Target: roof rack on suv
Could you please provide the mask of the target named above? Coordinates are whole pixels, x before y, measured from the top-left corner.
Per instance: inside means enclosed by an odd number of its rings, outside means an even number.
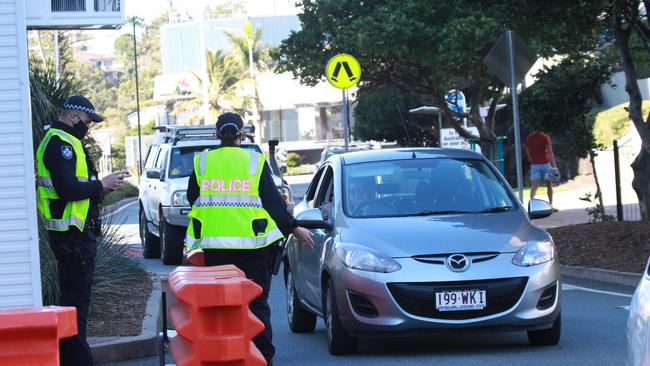
[[[194,125],[190,126],[180,125],[167,125],[165,126],[156,126],[155,129],[161,132],[164,136],[164,143],[171,143],[172,146],[180,141],[197,140],[217,140],[216,125]],[[244,125],[242,131],[245,133],[247,137],[252,138],[254,131],[254,127],[251,125]]]

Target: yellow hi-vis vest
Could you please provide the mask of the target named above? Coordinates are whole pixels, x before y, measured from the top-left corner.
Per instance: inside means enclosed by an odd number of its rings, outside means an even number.
[[[77,179],[81,182],[88,182],[89,176],[85,153],[80,140],[74,136],[64,131],[58,129],[50,128],[39,146],[36,153],[37,167],[37,195],[38,199],[37,206],[39,212],[45,220],[46,228],[53,231],[66,231],[74,225],[81,231],[83,231],[89,208],[90,203],[90,199],[85,199],[77,201],[67,201],[62,217],[56,219],[52,217],[50,210],[50,200],[56,199],[60,199],[53,185],[50,172],[45,166],[43,159],[46,148],[52,137],[56,136],[72,145],[76,158],[76,173]]]
[[[210,249],[255,249],[267,246],[284,237],[274,221],[263,207],[259,193],[259,184],[265,161],[264,155],[254,151],[236,147],[223,147],[215,150],[205,151],[194,157],[195,176],[200,190],[200,195],[194,203],[188,215],[190,219],[184,244],[191,249],[205,248]],[[256,235],[253,225],[253,220],[266,220],[266,228]],[[201,233],[194,233],[194,219],[201,223]]]

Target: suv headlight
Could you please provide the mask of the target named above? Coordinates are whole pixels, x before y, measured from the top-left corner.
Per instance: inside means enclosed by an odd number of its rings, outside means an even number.
[[[530,241],[520,249],[514,257],[512,263],[519,266],[531,266],[541,264],[552,260],[555,256],[555,248],[553,242],[548,240],[546,241]]]
[[[173,206],[190,206],[190,204],[187,198],[187,192],[185,191],[178,191],[173,194],[172,198]]]
[[[387,273],[395,272],[401,269],[401,265],[391,258],[381,253],[359,245],[344,244],[337,247],[336,252],[339,257],[346,267],[365,271]]]

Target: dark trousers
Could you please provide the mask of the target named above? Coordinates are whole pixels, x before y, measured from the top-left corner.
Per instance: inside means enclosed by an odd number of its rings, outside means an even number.
[[[93,356],[86,338],[86,330],[91,297],[91,289],[95,265],[96,239],[91,233],[85,233],[73,232],[68,235],[58,233],[49,235],[49,244],[57,260],[57,265],[60,290],[60,297],[59,306],[74,306],[77,311],[77,317],[78,331],[77,335],[60,341],[60,362],[62,366],[86,366],[94,364]]]
[[[268,363],[270,363],[275,353],[275,348],[272,343],[272,331],[270,319],[270,308],[268,303],[268,299],[271,281],[271,272],[272,250],[271,246],[254,250],[207,249],[204,250],[204,257],[206,266],[212,266],[229,264],[233,264],[243,271],[248,279],[250,279],[264,289],[262,294],[250,303],[249,308],[254,315],[264,323],[265,329],[262,333],[253,339],[254,343],[264,356]]]

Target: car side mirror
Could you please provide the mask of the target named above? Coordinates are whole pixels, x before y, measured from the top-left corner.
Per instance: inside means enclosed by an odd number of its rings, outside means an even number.
[[[543,200],[537,199],[530,199],[528,203],[528,214],[531,219],[539,219],[544,218],[550,216],[553,212],[553,207],[547,202]]]
[[[332,230],[332,225],[324,220],[321,210],[318,208],[313,208],[302,212],[298,215],[297,219],[298,225],[308,229],[323,229],[328,231]]]
[[[156,168],[151,168],[153,169],[148,169],[146,172],[146,177],[152,179],[158,179],[160,180],[162,175],[162,171],[161,170]]]

